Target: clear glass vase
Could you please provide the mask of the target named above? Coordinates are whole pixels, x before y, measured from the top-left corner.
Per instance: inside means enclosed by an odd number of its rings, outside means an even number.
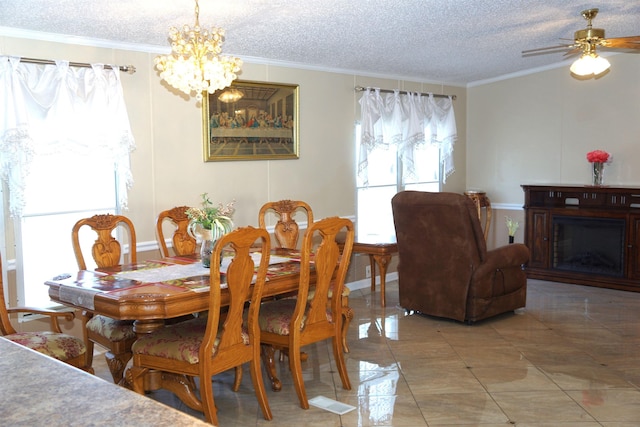
[[[200,235],[202,240],[200,249],[200,253],[202,264],[205,268],[210,268],[210,264],[211,256],[215,243],[213,236],[212,230],[202,229]]]
[[[217,228],[211,229],[200,229],[199,235],[201,240],[200,254],[202,263],[205,268],[210,268],[211,255],[213,251],[216,242],[225,232]]]
[[[219,239],[230,230],[231,225],[227,229],[220,227],[213,227],[210,229],[203,228],[201,224],[192,221],[188,229],[190,235],[197,240],[201,242],[200,253],[202,265],[207,268],[210,268],[211,255],[216,242]]]
[[[592,185],[595,186],[602,186],[604,183],[604,163],[602,162],[593,162],[592,165]]]

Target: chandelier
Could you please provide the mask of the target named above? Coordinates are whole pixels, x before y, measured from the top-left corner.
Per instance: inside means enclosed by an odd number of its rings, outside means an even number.
[[[157,56],[154,61],[155,67],[160,73],[160,77],[173,87],[188,95],[195,94],[196,101],[201,101],[204,92],[213,93],[217,90],[227,87],[237,78],[237,74],[241,68],[242,62],[239,58],[220,55],[225,34],[224,29],[213,27],[209,30],[201,29],[199,21],[199,9],[198,0],[195,0],[195,26],[184,25],[181,30],[172,26],[169,31],[169,39],[171,43],[171,54]]]

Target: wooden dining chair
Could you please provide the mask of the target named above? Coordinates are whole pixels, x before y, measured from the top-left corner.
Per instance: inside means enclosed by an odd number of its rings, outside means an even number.
[[[93,373],[92,367],[86,364],[86,356],[87,348],[82,340],[73,336],[62,333],[59,323],[60,317],[70,322],[75,317],[73,312],[64,312],[39,309],[28,307],[18,307],[8,308],[4,296],[2,266],[2,260],[0,255],[0,335],[9,340],[89,372]],[[9,314],[28,313],[46,316],[50,321],[50,331],[24,332],[17,332],[11,323]],[[22,369],[19,365],[15,369]]]
[[[274,349],[283,347],[289,351],[289,366],[301,407],[308,410],[309,406],[304,385],[300,354],[302,347],[320,341],[331,339],[335,361],[344,389],[351,390],[342,347],[342,303],[341,294],[350,261],[354,239],[354,225],[349,219],[333,217],[316,222],[310,226],[305,234],[301,249],[301,266],[298,299],[287,298],[264,302],[260,309],[259,317],[261,342],[266,347],[262,350],[267,354],[267,370],[273,382],[275,374]],[[309,300],[312,269],[315,270],[316,279],[314,296]],[[335,288],[330,299],[328,290],[331,284]],[[315,241],[320,242],[314,250]]]
[[[133,346],[133,366],[130,371],[134,391],[144,394],[145,383],[154,383],[144,379],[149,370],[161,371],[162,377],[166,373],[183,375],[189,378],[200,377],[200,401],[184,402],[193,409],[204,412],[206,421],[218,426],[217,411],[213,397],[212,376],[236,367],[236,373],[243,364],[249,362],[252,382],[259,405],[266,420],[271,420],[272,416],[262,378],[260,358],[260,331],[258,325],[258,314],[269,261],[270,239],[266,230],[249,226],[235,230],[225,235],[216,242],[211,261],[209,310],[206,316],[167,326],[140,337]],[[222,251],[232,251],[233,255],[225,275],[220,274]],[[221,313],[221,283],[226,283],[229,293],[229,306]],[[251,254],[257,247],[262,252],[260,263],[256,272]],[[236,392],[240,385],[237,377],[232,389]],[[244,310],[247,300],[249,305],[245,324]],[[188,380],[188,384],[196,384]]]
[[[164,227],[165,223],[170,223],[175,227],[171,238],[174,255],[178,256],[191,255],[196,253],[196,240],[188,231],[190,220],[185,212],[190,208],[186,206],[181,206],[160,212],[157,218],[156,225],[156,233],[160,250],[163,257],[167,257],[171,256],[166,240],[164,232]]]
[[[314,223],[313,213],[310,205],[305,202],[286,199],[274,202],[268,202],[263,205],[259,212],[259,226],[266,229],[266,217],[268,213],[272,212],[279,218],[274,228],[274,234],[277,247],[282,248],[294,249],[298,248],[299,242],[299,226],[294,217],[296,213],[302,212],[306,213],[307,223],[308,226]],[[350,290],[348,287],[344,287],[342,296],[344,339],[343,346],[343,350],[348,353],[349,349],[346,339],[347,330],[354,315],[348,301]],[[333,293],[333,287],[330,286],[329,293]]]
[[[94,345],[96,343],[107,349],[105,357],[114,382],[118,384],[123,381],[123,374],[127,364],[132,357],[131,346],[136,339],[136,335],[133,329],[133,321],[118,320],[102,315],[95,315],[86,309],[83,313],[83,332],[87,349],[86,358],[86,366],[92,366]],[[86,270],[87,266],[80,245],[80,230],[84,227],[88,227],[98,235],[92,247],[92,257],[96,263],[98,268],[113,267],[121,264],[122,245],[112,236],[112,232],[119,227],[123,227],[128,235],[129,251],[129,263],[137,263],[135,228],[131,220],[124,216],[108,214],[100,214],[79,220],[72,229],[72,243],[77,263],[80,270]]]
[[[302,201],[284,200],[273,202],[268,202],[263,205],[259,211],[258,219],[260,228],[266,229],[266,217],[269,212],[273,212],[277,216],[278,220],[274,228],[274,235],[276,242],[276,246],[282,248],[295,249],[298,247],[299,233],[299,226],[294,217],[296,213],[303,211],[306,215],[308,226],[314,222],[312,209],[308,204]]]

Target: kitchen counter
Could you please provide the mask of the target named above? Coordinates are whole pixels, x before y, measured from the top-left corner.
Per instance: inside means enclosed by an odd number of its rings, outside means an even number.
[[[77,369],[0,337],[0,413],[3,425],[18,426],[46,425],[51,426],[126,426],[130,425],[139,427],[164,425],[179,426],[205,426],[210,424],[129,390]]]

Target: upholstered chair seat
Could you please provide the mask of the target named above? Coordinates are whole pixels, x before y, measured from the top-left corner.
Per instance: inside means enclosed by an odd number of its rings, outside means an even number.
[[[347,298],[350,294],[350,290],[346,285],[343,289],[342,293],[342,297]],[[333,294],[333,284],[331,284],[328,291],[328,298],[331,299]],[[309,293],[309,300],[313,299],[314,294],[315,290],[310,288]]]
[[[132,320],[119,320],[100,315],[96,315],[86,322],[86,329],[106,338],[110,341],[117,342],[131,339],[136,340],[136,335],[132,328],[133,322]]]
[[[261,309],[259,320],[260,329],[263,331],[280,335],[289,335],[292,317],[297,301],[293,298],[274,301],[264,305]],[[326,313],[328,322],[332,322],[332,317],[330,307]],[[303,329],[306,321],[306,314],[302,316],[301,329]]]
[[[59,320],[61,318],[71,322],[75,317],[74,313],[69,311],[57,311],[27,307],[7,307],[4,295],[2,259],[0,255],[0,336],[21,345],[86,371],[93,373],[91,367],[86,364],[86,358],[87,348],[83,340],[61,332]],[[50,331],[18,332],[11,323],[10,315],[15,315],[19,313],[30,313],[48,317],[50,322]]]
[[[70,321],[76,317],[72,311],[57,311],[41,309],[30,307],[7,307],[4,297],[4,285],[2,279],[2,259],[0,255],[0,336],[28,348],[86,371],[93,373],[91,366],[86,364],[87,354],[87,347],[82,339],[63,333],[60,327],[60,318]],[[9,316],[20,313],[29,313],[49,317],[50,331],[26,332],[19,332],[12,326]]]
[[[20,332],[4,336],[4,338],[61,361],[66,362],[77,359],[83,361],[85,357],[86,347],[81,339],[72,336],[67,334],[47,331],[40,331],[36,332]]]
[[[204,336],[207,325],[207,321],[206,317],[200,317],[173,325],[167,326],[151,334],[143,336],[134,343],[132,349],[134,353],[167,358],[194,364],[199,363],[199,352]],[[220,340],[221,330],[219,329],[213,347],[212,356],[216,355]],[[241,332],[242,341],[247,345],[250,343],[248,330],[244,327]]]

